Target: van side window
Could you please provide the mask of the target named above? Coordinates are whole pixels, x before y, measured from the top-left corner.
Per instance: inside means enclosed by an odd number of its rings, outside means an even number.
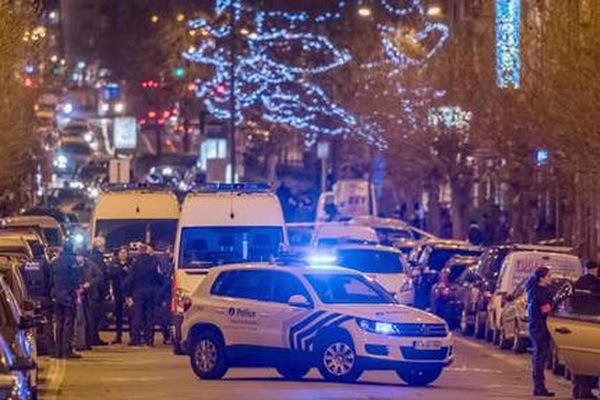
[[[236,298],[262,301],[271,301],[274,281],[274,276],[268,271],[246,270],[223,271],[216,280],[211,289],[211,295]]]

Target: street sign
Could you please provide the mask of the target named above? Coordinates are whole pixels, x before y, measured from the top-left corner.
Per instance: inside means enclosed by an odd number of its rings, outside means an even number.
[[[330,155],[330,142],[326,142],[324,141],[322,142],[318,142],[317,145],[317,155],[319,159],[329,159]]]
[[[122,183],[130,183],[130,175],[131,167],[129,159],[111,159],[109,162],[109,183],[113,184]]]
[[[137,120],[133,117],[115,117],[113,127],[114,149],[118,150],[131,150],[137,148]]]

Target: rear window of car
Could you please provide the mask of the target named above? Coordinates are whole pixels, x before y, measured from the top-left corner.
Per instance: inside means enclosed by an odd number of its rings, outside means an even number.
[[[211,289],[211,294],[217,296],[246,299],[261,301],[270,301],[272,297],[273,275],[267,271],[253,270],[235,270],[231,271],[225,271],[220,274],[215,281]]]
[[[345,249],[337,251],[337,264],[343,267],[359,271],[365,273],[379,273],[383,274],[396,273],[403,273],[404,269],[401,260],[400,254],[389,251],[358,249]]]

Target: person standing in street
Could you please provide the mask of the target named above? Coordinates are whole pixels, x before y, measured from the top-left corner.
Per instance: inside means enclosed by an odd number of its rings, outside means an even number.
[[[81,356],[73,352],[73,340],[77,290],[79,289],[79,276],[77,270],[77,260],[73,250],[73,246],[71,242],[66,242],[62,252],[52,263],[51,268],[52,296],[55,308],[56,330],[56,347],[55,358],[80,358]]]
[[[550,347],[551,337],[547,325],[547,318],[552,309],[552,295],[549,287],[552,282],[552,276],[549,268],[545,267],[538,267],[529,280],[526,285],[528,304],[527,306],[529,334],[533,345],[532,362],[532,374],[534,386],[534,396],[545,397],[554,397],[554,393],[547,390],[545,382],[545,365],[550,353]]]
[[[577,280],[574,285],[574,290],[581,292],[588,292],[596,295],[600,295],[600,264],[591,261],[586,264],[586,273]],[[582,375],[574,375],[572,379],[572,395],[574,399],[598,399],[591,391],[598,385],[598,377]]]
[[[121,246],[115,256],[108,269],[108,275],[113,298],[114,300],[114,312],[116,332],[115,338],[112,344],[122,344],[123,322],[123,316],[125,300],[124,286],[127,276],[130,272],[131,268],[131,262],[129,256],[129,251],[127,246]]]
[[[102,311],[107,289],[107,267],[104,259],[105,239],[102,237],[95,237],[92,242],[92,249],[88,257],[88,261],[93,265],[90,265],[90,287],[88,291],[89,311],[89,322],[90,346],[104,346],[109,344],[101,340],[99,334],[102,320],[104,316]]]
[[[151,249],[145,243],[138,248],[140,253],[133,265],[132,271],[128,278],[130,291],[131,296],[133,300],[133,324],[131,345],[135,346],[146,345],[152,346],[154,341],[154,329],[156,301],[156,295],[161,286],[161,277],[157,260],[150,253]]]

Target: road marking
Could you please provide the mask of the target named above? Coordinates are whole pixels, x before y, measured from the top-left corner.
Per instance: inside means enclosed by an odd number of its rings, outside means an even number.
[[[46,399],[53,400],[58,399],[58,395],[63,382],[65,377],[66,369],[66,361],[62,360],[52,359],[47,381],[47,387],[46,389],[49,395]]]

